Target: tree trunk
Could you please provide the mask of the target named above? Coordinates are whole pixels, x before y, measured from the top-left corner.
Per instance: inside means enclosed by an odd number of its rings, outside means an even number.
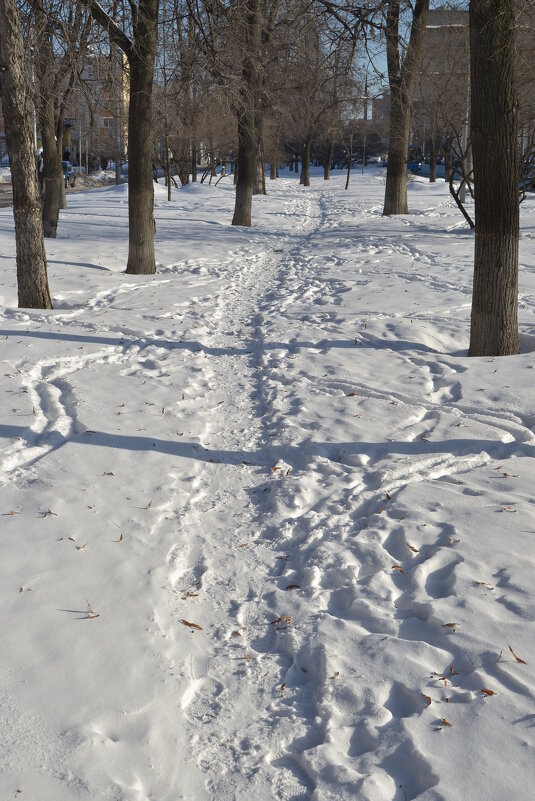
[[[386,29],[387,61],[391,100],[390,121],[390,140],[383,215],[408,214],[407,191],[407,164],[410,128],[410,119],[414,84],[417,68],[421,59],[429,0],[415,0],[408,44],[404,57],[400,51],[400,38],[399,29],[401,0],[388,0]]]
[[[64,117],[62,112],[56,120],[56,155],[61,171],[61,178],[59,186],[60,195],[59,198],[59,210],[67,208],[66,189],[62,166],[63,154],[63,141],[64,125],[63,127]]]
[[[48,283],[46,258],[44,246],[40,199],[36,170],[32,125],[32,96],[25,79],[24,47],[17,8],[14,0],[0,0],[0,97],[2,104],[7,144],[9,154],[12,180],[15,230],[18,294],[18,304],[20,308],[52,309]]]
[[[145,37],[145,42],[129,57],[130,73],[130,91],[128,137],[128,160],[129,164],[128,187],[129,227],[129,249],[126,273],[131,274],[152,274],[156,272],[154,246],[155,226],[153,214],[154,196],[151,155],[151,102],[156,40],[156,30],[151,37]]]
[[[244,102],[238,120],[238,152],[237,167],[235,175],[236,191],[234,215],[232,221],[232,225],[250,227],[252,220],[252,202],[255,171],[255,142],[254,119],[254,108],[252,102]]]
[[[197,147],[196,143],[193,139],[190,146],[191,160],[191,178],[192,182],[197,182]]]
[[[310,187],[310,159],[311,139],[307,139],[303,144],[302,157],[302,165],[300,177],[300,184],[306,187]]]
[[[430,139],[430,158],[429,163],[430,165],[429,182],[432,183],[436,182],[436,158],[435,137],[435,133],[433,128],[431,128]]]
[[[351,131],[350,136],[349,148],[348,163],[345,190],[348,190],[350,178],[352,164],[353,154],[353,131]]]
[[[278,178],[278,169],[276,161],[270,161],[270,180],[274,180]]]
[[[261,39],[261,5],[260,0],[247,0],[245,11],[246,15],[244,53],[242,71],[242,82],[238,112],[238,153],[237,176],[235,206],[232,225],[250,227],[252,216],[252,203],[255,169],[256,144],[255,139],[255,100],[258,64],[257,58]]]
[[[54,106],[52,98],[44,96],[39,109],[39,118],[43,151],[43,196],[42,215],[44,236],[48,238],[55,238],[57,234],[57,228],[62,198],[62,185],[64,181],[61,160],[58,156],[58,151],[56,141],[56,129],[54,115]]]
[[[266,195],[265,169],[264,148],[263,138],[264,122],[262,111],[257,110],[255,114],[255,146],[256,150],[255,157],[255,174],[253,190],[253,195]]]
[[[333,155],[334,149],[334,141],[330,140],[328,144],[327,153],[325,162],[324,167],[324,180],[330,180],[330,174]]]
[[[445,173],[445,182],[449,184],[453,169],[452,146],[452,139],[451,135],[447,135],[445,140],[444,149]]]
[[[398,85],[394,85],[391,89],[390,138],[386,181],[385,198],[383,215],[408,214],[407,187],[407,170],[411,109],[410,100]]]
[[[498,356],[519,353],[517,313],[518,301],[518,254],[519,230],[517,119],[517,99],[514,78],[514,40],[515,8],[513,0],[470,0],[471,97],[471,130],[474,173],[475,213],[475,245],[470,347],[470,356]]]

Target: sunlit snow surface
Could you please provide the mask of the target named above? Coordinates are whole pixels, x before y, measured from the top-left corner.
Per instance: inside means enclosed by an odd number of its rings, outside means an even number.
[[[163,185],[156,186],[157,274],[148,278],[124,275],[127,252],[127,187],[69,194],[69,208],[61,213],[58,239],[46,242],[54,312],[17,310],[12,210],[0,209],[0,360],[0,546],[1,550],[0,797],[29,801],[526,801],[532,798],[535,775],[535,462],[535,200],[522,203],[520,318],[523,354],[506,359],[467,359],[473,239],[443,184],[411,183],[409,216],[383,218],[384,172],[371,170],[364,178],[355,174],[346,193],[342,174],[304,189],[290,176],[268,184],[268,196],[254,199],[254,228],[232,228],[232,180],[178,190],[169,204]]]

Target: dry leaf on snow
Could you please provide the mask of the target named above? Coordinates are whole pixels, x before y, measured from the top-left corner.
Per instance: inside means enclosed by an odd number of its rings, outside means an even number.
[[[190,622],[184,619],[180,619],[179,623],[180,622],[184,625],[191,629],[202,631],[203,631],[203,628],[199,625],[195,623]]]
[[[519,657],[514,651],[511,646],[510,644],[509,646],[509,650],[517,663],[522,664],[527,664],[527,662]]]

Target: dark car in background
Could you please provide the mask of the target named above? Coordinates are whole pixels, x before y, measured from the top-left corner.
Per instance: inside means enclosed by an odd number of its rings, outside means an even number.
[[[62,161],[63,175],[64,173],[65,188],[69,187],[74,187],[76,182],[76,175],[74,170],[70,161]]]

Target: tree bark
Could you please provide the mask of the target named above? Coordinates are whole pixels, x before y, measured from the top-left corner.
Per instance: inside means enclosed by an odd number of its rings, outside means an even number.
[[[300,184],[306,187],[310,187],[310,161],[311,139],[307,138],[303,144],[302,157],[302,164],[300,178]]]
[[[34,11],[36,23],[39,29],[39,43],[36,62],[36,76],[40,91],[40,96],[37,114],[41,135],[43,155],[42,215],[44,236],[48,238],[56,238],[60,209],[63,204],[62,185],[64,181],[60,149],[55,138],[57,133],[56,122],[55,94],[52,86],[55,58],[48,14],[43,6],[37,5]]]
[[[435,136],[435,132],[432,126],[430,134],[430,158],[429,162],[430,166],[429,182],[432,183],[436,182],[436,157]]]
[[[264,124],[263,113],[257,109],[255,113],[255,146],[256,150],[255,157],[255,174],[253,190],[253,195],[266,195],[265,169],[264,146],[263,140]]]
[[[345,190],[348,190],[350,178],[352,164],[353,154],[353,130],[351,130],[350,137],[349,146],[348,163],[346,181],[345,186]]]
[[[429,0],[415,0],[409,39],[405,55],[401,56],[399,27],[400,19],[400,0],[388,0],[386,25],[387,61],[391,100],[390,121],[390,139],[383,215],[408,214],[407,191],[407,166],[412,100],[416,71],[421,58]]]
[[[276,180],[278,177],[278,173],[277,162],[275,161],[270,161],[270,180]]]
[[[445,182],[449,184],[453,169],[452,146],[452,138],[450,134],[448,134],[445,139],[444,150],[445,174]]]
[[[128,61],[130,75],[128,125],[128,163],[129,250],[126,272],[130,274],[153,274],[156,270],[154,247],[155,226],[153,213],[154,195],[152,172],[151,145],[152,92],[157,39],[159,0],[142,0],[137,4],[131,4],[133,37],[129,38],[110,16],[104,12],[97,0],[82,0],[89,8],[93,18],[108,34],[112,42],[123,51]]]
[[[237,167],[235,175],[236,192],[234,213],[231,225],[250,227],[252,220],[252,202],[255,171],[255,155],[254,107],[252,102],[248,103],[244,97],[244,102],[240,111],[238,119],[238,152]]]
[[[43,152],[43,199],[42,212],[44,236],[48,238],[55,238],[57,234],[57,228],[62,197],[62,184],[64,180],[61,161],[58,157],[53,99],[46,96],[42,100],[39,111],[39,119]]]
[[[334,140],[329,140],[324,168],[324,180],[330,180],[330,173],[333,155],[334,149]]]
[[[18,294],[18,306],[24,308],[52,309],[48,284],[46,256],[44,247],[40,197],[36,171],[32,125],[32,96],[25,79],[24,63],[24,47],[15,0],[0,0],[0,97],[2,104],[7,144],[9,154],[12,180],[15,230]]]
[[[126,274],[152,274],[156,272],[154,245],[155,227],[153,214],[154,196],[151,156],[151,141],[152,105],[151,101],[156,41],[156,29],[150,36],[145,35],[143,44],[129,60],[130,70],[129,132],[128,145],[129,174],[128,179],[129,219],[129,248]],[[157,15],[157,6],[153,11]],[[152,40],[149,45],[147,38]]]
[[[475,212],[475,238],[474,277],[469,355],[474,356],[495,356],[516,354],[519,350],[517,311],[518,305],[518,254],[519,232],[517,119],[517,100],[514,76],[514,39],[515,9],[513,0],[470,0],[471,97],[471,132],[474,172]]]
[[[232,225],[250,227],[252,218],[252,202],[255,171],[256,144],[255,139],[255,98],[257,86],[258,56],[261,37],[261,0],[247,0],[245,10],[244,39],[244,51],[239,106],[237,111],[238,145],[237,176],[235,206]]]

